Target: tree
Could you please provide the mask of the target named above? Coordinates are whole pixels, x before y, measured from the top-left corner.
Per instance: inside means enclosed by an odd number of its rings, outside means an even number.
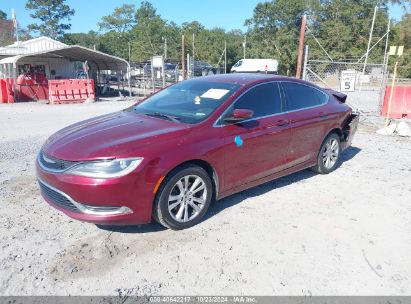
[[[100,30],[107,31],[116,31],[119,35],[123,35],[130,30],[135,23],[135,5],[125,4],[123,6],[115,8],[114,12],[110,15],[102,17],[102,21],[98,23]]]
[[[123,58],[128,59],[128,44],[131,38],[131,28],[136,24],[135,15],[136,11],[134,5],[125,4],[120,7],[116,7],[113,13],[107,16],[102,16],[102,21],[98,23],[100,30],[104,32],[100,37],[100,42],[98,45],[98,50]]]
[[[93,49],[95,45],[96,49],[102,48],[101,47],[100,42],[100,36],[97,32],[93,31],[89,31],[88,33],[67,33],[62,36],[61,41],[62,42],[69,45],[78,45]]]
[[[49,37],[53,39],[57,39],[61,38],[64,33],[71,28],[71,24],[63,21],[67,19],[69,22],[71,16],[73,16],[75,11],[65,4],[65,0],[28,0],[26,4],[26,9],[34,11],[30,16],[35,19],[39,19],[40,23],[35,23],[28,25],[28,29],[31,31],[37,32],[41,35]]]
[[[373,0],[354,1],[350,0],[335,0],[331,1],[321,1],[322,5],[320,9],[314,13],[317,22],[311,30],[333,59],[341,60],[360,59],[366,52],[375,5],[378,5],[377,1]],[[385,3],[381,3],[377,12],[373,35],[372,46],[386,33],[388,21],[388,9]],[[381,63],[384,55],[384,43],[379,43],[370,54],[370,61]],[[324,59],[326,55],[320,48],[314,48],[309,57],[319,59]],[[308,35],[308,41],[309,45],[318,46],[311,35]]]
[[[391,45],[399,45],[404,46],[404,54],[400,58],[392,58],[395,56],[390,56],[390,71],[392,71],[394,63],[397,59],[399,60],[399,64],[398,73],[400,77],[405,78],[411,78],[411,18],[411,14],[409,13],[403,15],[402,20],[395,25],[393,29],[394,35]]]
[[[297,0],[275,0],[268,2],[260,3],[255,7],[253,17],[245,21],[245,25],[249,27],[247,32],[248,42],[248,57],[261,58],[275,58],[279,59],[279,72],[282,74],[294,74],[297,57],[297,51],[299,32],[302,15],[319,6],[319,0],[311,0],[307,1]]]
[[[3,46],[5,46],[13,43],[14,37],[14,29],[13,22],[10,20],[4,19],[0,19],[0,47]]]
[[[4,12],[0,10],[0,47],[12,44],[14,41],[16,37],[15,32],[16,30],[14,26],[13,20],[7,19],[7,14]],[[30,39],[31,37],[27,29],[19,27],[18,29],[19,39],[20,41],[24,41]]]
[[[254,16],[245,22],[248,27],[249,45],[249,56],[261,57],[278,58],[280,63],[279,73],[293,75],[296,67],[301,15],[306,14],[309,31],[306,32],[306,44],[310,44],[310,59],[327,59],[326,53],[318,46],[317,41],[326,49],[333,59],[338,60],[358,59],[366,52],[369,34],[375,6],[379,7],[374,30],[372,45],[385,34],[388,21],[388,1],[376,0],[309,0],[305,1],[299,0],[274,0],[258,4],[254,10]],[[384,51],[384,43],[379,43],[370,54],[370,59],[382,63]],[[406,1],[398,0],[403,4]]]
[[[314,38],[314,36],[335,60],[359,59],[366,51],[369,33],[375,5],[379,7],[373,35],[372,45],[385,34],[388,20],[388,3],[397,3],[405,7],[410,4],[409,0],[273,0],[257,4],[252,17],[245,22],[247,28],[247,58],[274,58],[280,60],[279,73],[293,75],[295,71],[300,27],[303,14],[307,14],[309,30],[306,34],[306,44],[310,44],[310,59],[328,59]],[[144,1],[137,8],[132,5],[124,5],[115,9],[112,14],[103,17],[99,25],[102,33],[65,34],[63,41],[92,47],[94,45],[99,50],[128,60],[128,42],[131,46],[131,61],[147,61],[154,55],[164,54],[164,43],[167,38],[167,58],[181,61],[181,35],[185,34],[185,51],[192,54],[192,38],[195,33],[195,60],[204,60],[223,68],[222,54],[225,40],[227,44],[227,69],[244,56],[242,46],[244,34],[241,30],[227,31],[221,28],[208,29],[196,21],[186,22],[180,26],[161,17],[151,3]],[[395,25],[391,35],[401,43],[408,46],[410,22],[406,19]],[[380,42],[371,52],[369,62],[383,63],[384,43]],[[404,54],[402,60],[407,67],[411,57]],[[400,69],[408,76],[406,67]]]
[[[7,20],[7,13],[3,12],[5,11],[0,10],[0,20]]]
[[[168,25],[166,20],[162,19],[160,15],[158,15],[153,5],[149,2],[143,1],[137,10],[135,15],[136,23],[131,32],[132,41],[131,45],[133,52],[133,60],[146,60],[150,58],[154,55],[160,55],[164,53],[163,37],[168,38],[169,43],[174,39],[171,37],[167,37],[167,29]]]

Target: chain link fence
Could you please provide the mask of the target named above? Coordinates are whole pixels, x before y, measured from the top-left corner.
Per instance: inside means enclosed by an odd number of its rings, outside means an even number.
[[[381,102],[384,96],[386,81],[386,70],[384,64],[368,63],[364,71],[364,63],[337,61],[315,60],[308,60],[305,66],[304,74],[306,80],[314,83],[322,87],[330,88],[339,91],[343,91],[347,96],[347,103],[364,114],[374,116],[379,114]],[[345,72],[351,75],[351,79],[347,80],[342,78]]]
[[[164,70],[161,68],[155,68],[151,66],[151,62],[134,63],[131,66],[131,70],[130,74],[123,78],[120,86],[127,87],[126,83],[128,82],[128,76],[130,79],[130,84],[133,96],[144,97],[163,88],[183,80],[183,74],[181,62],[167,63],[164,64]],[[199,77],[224,73],[224,68],[215,67],[203,61],[196,61],[195,65],[191,65],[188,70],[185,71],[185,79],[189,79]]]

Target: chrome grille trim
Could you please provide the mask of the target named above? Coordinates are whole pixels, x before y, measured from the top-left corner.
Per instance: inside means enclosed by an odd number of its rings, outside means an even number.
[[[56,173],[60,173],[65,171],[71,168],[80,162],[74,161],[70,161],[58,159],[47,155],[41,149],[38,155],[38,162],[40,166],[44,171]]]

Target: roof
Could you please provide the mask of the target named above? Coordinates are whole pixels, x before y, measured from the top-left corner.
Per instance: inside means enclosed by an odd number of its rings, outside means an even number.
[[[18,55],[0,60],[0,63],[15,63],[22,58],[34,57],[37,58],[67,58],[73,61],[88,61],[88,62],[92,69],[101,70],[114,70],[121,71],[119,70],[128,71],[128,63],[126,60],[97,51],[86,48],[81,46],[76,45],[70,46],[66,45],[59,48],[55,48],[47,51],[43,51],[26,54]]]
[[[63,46],[67,45],[61,42],[45,36],[41,36],[36,38],[35,38],[24,41],[17,42],[5,47],[22,46],[26,46],[34,44],[43,43],[48,43]]]
[[[128,62],[121,58],[106,54],[102,52],[93,50],[77,45],[71,46],[66,46],[56,49],[51,50],[46,52],[34,53],[24,57],[59,57],[63,57],[68,58],[74,61],[88,61],[92,68],[95,68],[101,70],[122,70],[127,71],[128,67]]]
[[[19,55],[15,55],[17,56],[7,57],[0,60],[0,64],[4,64],[15,63],[22,57]]]
[[[39,37],[25,41],[20,41],[4,47],[0,47],[0,56],[12,56],[31,53],[35,52],[46,51],[62,47],[67,46],[67,45],[63,43],[44,36]]]
[[[251,73],[231,73],[229,74],[225,74],[213,75],[202,77],[195,78],[192,80],[199,80],[199,81],[203,80],[219,82],[232,83],[243,85],[250,84],[267,81],[274,80],[292,80],[298,82],[303,82],[300,80],[295,78],[275,75],[273,74]]]

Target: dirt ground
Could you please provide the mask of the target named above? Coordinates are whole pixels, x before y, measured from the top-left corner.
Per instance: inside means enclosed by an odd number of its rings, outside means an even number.
[[[177,232],[163,229],[157,224],[129,227],[102,227],[73,220],[50,207],[40,196],[34,175],[34,161],[40,146],[49,135],[68,124],[90,117],[126,107],[131,101],[118,101],[76,105],[48,105],[35,103],[0,105],[0,295],[115,295],[127,293],[137,295],[191,295],[195,294],[230,295],[411,295],[411,139],[377,136],[371,127],[361,126],[350,148],[344,153],[342,165],[330,175],[317,175],[308,170],[274,181],[227,198],[215,204],[204,221],[193,228]]]

